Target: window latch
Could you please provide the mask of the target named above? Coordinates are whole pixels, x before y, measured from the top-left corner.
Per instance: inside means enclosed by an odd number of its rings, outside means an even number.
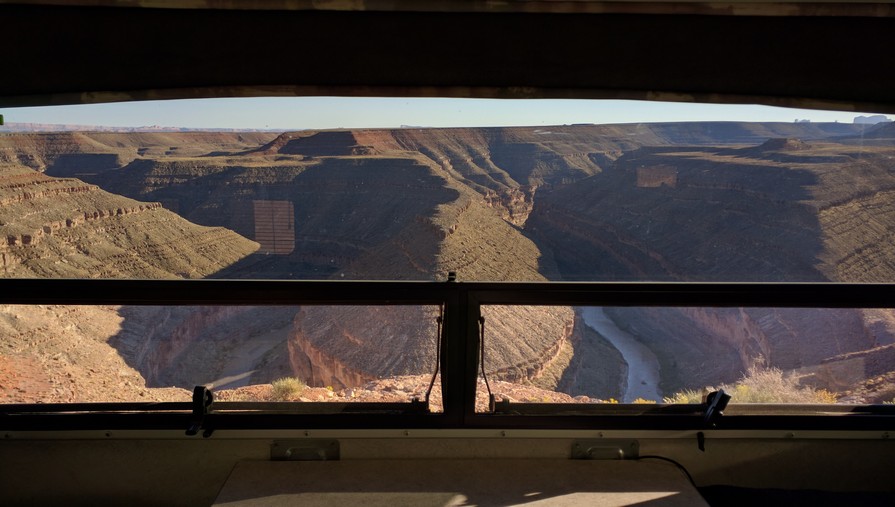
[[[189,428],[184,432],[188,436],[194,436],[202,429],[205,423],[205,417],[210,412],[213,402],[213,396],[212,391],[205,386],[195,386],[193,393],[192,404],[192,415]],[[203,433],[203,438],[209,438],[214,430],[206,427]]]
[[[704,424],[708,427],[715,427],[718,419],[723,415],[723,411],[726,407],[731,398],[731,396],[725,393],[723,389],[719,389],[708,394],[705,401],[706,406],[704,414]]]
[[[715,427],[718,419],[723,415],[723,411],[732,397],[725,393],[722,388],[717,391],[713,391],[707,395],[704,403],[706,406],[704,413],[704,425],[710,428]],[[705,451],[705,433],[701,431],[697,433],[697,441],[698,449],[703,452]]]

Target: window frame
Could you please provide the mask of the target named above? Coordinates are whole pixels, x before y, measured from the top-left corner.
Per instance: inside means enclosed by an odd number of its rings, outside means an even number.
[[[592,428],[642,430],[698,430],[708,428],[724,430],[786,429],[813,430],[887,430],[895,423],[895,408],[883,405],[738,405],[729,407],[724,415],[708,423],[705,419],[705,405],[512,404],[512,410],[501,413],[475,413],[475,399],[480,341],[478,330],[481,305],[647,306],[676,307],[895,308],[895,284],[780,283],[596,282],[472,282],[190,280],[110,280],[0,279],[0,304],[233,305],[360,305],[443,304],[445,309],[440,352],[444,412],[431,414],[414,403],[370,404],[309,404],[310,410],[290,410],[303,404],[228,402],[213,403],[206,411],[195,403],[120,403],[12,404],[0,405],[0,431],[113,429],[186,429],[198,420],[209,436],[216,430],[283,430],[299,428],[358,429],[422,428],[427,429],[484,429],[493,428],[578,430]]]

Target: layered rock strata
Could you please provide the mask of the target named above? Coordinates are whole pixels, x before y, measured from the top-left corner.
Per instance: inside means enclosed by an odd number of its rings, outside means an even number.
[[[23,134],[0,136],[0,251],[6,276],[141,277],[372,278],[442,280],[453,270],[463,280],[892,281],[895,256],[887,241],[895,227],[890,145],[885,128],[830,124],[750,124],[710,123],[469,129],[390,129],[260,134]],[[107,340],[154,386],[206,383],[229,387],[297,374],[313,384],[352,387],[386,376],[425,374],[434,364],[434,309],[417,307],[396,312],[381,307],[305,308],[124,308],[121,329]],[[819,316],[794,310],[660,309],[613,308],[605,311],[618,325],[650,346],[660,359],[663,391],[731,381],[758,362],[821,377],[806,370],[821,364],[843,364],[893,341],[892,312],[830,311]],[[616,393],[626,365],[606,342],[583,326],[570,308],[492,308],[487,316],[486,369],[495,377],[606,398]],[[873,143],[859,146],[857,135],[866,132]]]

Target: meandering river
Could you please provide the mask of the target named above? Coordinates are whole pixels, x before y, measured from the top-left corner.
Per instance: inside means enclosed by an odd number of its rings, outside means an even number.
[[[638,398],[661,401],[662,397],[658,387],[660,376],[659,363],[654,353],[628,333],[618,328],[612,320],[606,316],[602,308],[598,307],[580,308],[582,318],[586,325],[594,330],[609,341],[621,354],[628,366],[626,384],[623,388],[622,402],[629,403]]]

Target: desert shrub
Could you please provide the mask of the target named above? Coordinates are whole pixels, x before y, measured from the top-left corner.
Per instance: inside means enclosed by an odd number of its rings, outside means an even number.
[[[792,376],[786,376],[779,368],[764,368],[752,367],[747,373],[735,386],[721,386],[731,394],[733,403],[836,403],[836,396],[825,390],[817,390],[813,388],[800,386],[797,379]]]
[[[731,403],[823,403],[836,403],[837,397],[832,393],[823,389],[816,389],[805,386],[800,386],[796,377],[785,375],[782,370],[775,368],[752,367],[741,379],[734,384],[728,384],[720,386],[726,393],[731,394]],[[684,390],[664,399],[664,403],[686,403],[695,404],[702,403],[703,397],[703,391]]]
[[[686,389],[679,392],[675,393],[670,397],[663,397],[663,403],[670,404],[698,404],[702,403],[704,394],[702,390],[694,390]]]
[[[817,399],[816,403],[824,403],[833,404],[838,402],[838,398],[836,394],[829,391],[825,389],[818,389],[814,392]]]
[[[286,377],[275,380],[271,383],[271,392],[270,397],[271,401],[289,401],[299,397],[308,386],[302,380],[292,377]]]
[[[650,400],[638,397],[631,403],[636,404],[656,404],[656,400]]]

